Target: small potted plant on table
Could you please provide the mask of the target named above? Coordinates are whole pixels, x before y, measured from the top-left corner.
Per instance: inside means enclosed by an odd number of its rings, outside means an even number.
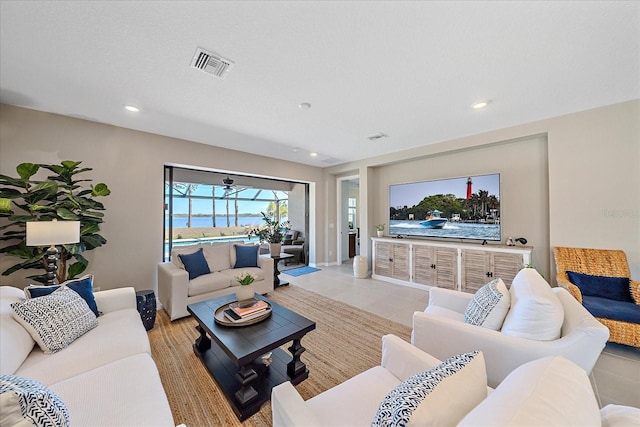
[[[385,228],[385,224],[378,224],[377,226],[376,224],[377,236],[378,237],[383,237],[383,233]]]

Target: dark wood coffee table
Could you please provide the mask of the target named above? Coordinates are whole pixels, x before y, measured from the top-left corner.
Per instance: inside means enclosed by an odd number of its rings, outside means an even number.
[[[261,299],[271,304],[272,314],[265,320],[252,325],[238,327],[224,326],[215,322],[214,315],[216,309],[235,300],[235,295],[231,295],[188,305],[187,309],[198,323],[197,329],[200,334],[193,345],[194,352],[202,361],[223,391],[236,415],[242,421],[259,411],[262,404],[270,399],[271,388],[288,380],[295,385],[307,378],[310,372],[300,358],[305,349],[301,344],[302,337],[317,327],[314,322],[256,293],[255,298]],[[267,367],[259,357],[272,350],[271,365]],[[278,347],[290,341],[289,354]]]

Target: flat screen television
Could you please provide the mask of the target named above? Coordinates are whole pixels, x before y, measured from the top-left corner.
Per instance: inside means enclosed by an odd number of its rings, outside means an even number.
[[[500,173],[490,174],[389,185],[389,235],[433,238],[446,238],[494,241],[501,241]]]

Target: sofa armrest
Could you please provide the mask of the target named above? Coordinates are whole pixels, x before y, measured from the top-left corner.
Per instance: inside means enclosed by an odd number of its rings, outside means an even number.
[[[575,285],[569,281],[567,279],[564,273],[560,274],[560,273],[556,275],[557,284],[558,286],[564,288],[582,305],[582,295],[580,289]]]
[[[321,426],[320,421],[316,417],[291,383],[287,381],[277,386],[272,389],[271,400],[273,427]]]
[[[467,293],[443,288],[433,287],[429,291],[429,306],[433,305],[441,307],[460,313],[464,313],[469,303],[473,298],[475,294]]]
[[[135,289],[132,287],[125,287],[119,288],[95,292],[94,295],[98,309],[102,314],[124,309],[135,309],[137,308]]]
[[[398,337],[391,334],[382,337],[382,357],[381,366],[391,373],[397,378],[402,381],[419,372],[424,371],[440,364],[441,361]]]
[[[270,256],[259,256],[258,259],[258,265],[260,269],[264,270],[265,278],[265,282],[271,282],[271,287],[270,292],[273,291],[274,262]]]
[[[165,310],[169,315],[170,319],[173,320],[183,317],[189,316],[187,309],[187,304],[189,280],[187,271],[178,267],[171,262],[163,262],[158,265],[158,297]]]

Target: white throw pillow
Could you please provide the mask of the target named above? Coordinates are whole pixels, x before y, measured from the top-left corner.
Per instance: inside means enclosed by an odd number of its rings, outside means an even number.
[[[68,409],[59,397],[43,384],[30,379],[11,375],[1,375],[0,380],[0,426],[50,426],[63,427],[71,425]]]
[[[487,397],[487,383],[485,363],[482,352],[477,351],[457,355],[426,371],[413,375],[401,383],[387,395],[380,405],[371,426],[376,427],[404,425],[402,426],[436,426],[455,425],[473,408]]]
[[[509,291],[503,281],[498,277],[477,290],[473,298],[468,305],[465,311],[464,322],[494,330],[500,330],[510,306],[510,296]]]
[[[520,366],[507,376],[499,386],[481,403],[464,417],[457,427],[497,426],[508,427],[538,426],[553,427],[579,426],[583,427],[600,426],[600,415],[592,387],[585,371],[574,363],[560,356],[538,359]]]
[[[96,317],[87,304],[85,300],[74,291],[66,287],[62,287],[48,295],[11,304],[14,311],[13,317],[27,330],[45,353],[54,353],[65,348],[79,337],[98,325]]]
[[[543,277],[533,268],[524,268],[517,274],[512,283],[510,291],[511,295],[511,307],[504,321],[501,332],[505,334],[532,340],[547,341],[558,339],[561,335],[561,330],[564,320],[564,312],[562,304]]]

